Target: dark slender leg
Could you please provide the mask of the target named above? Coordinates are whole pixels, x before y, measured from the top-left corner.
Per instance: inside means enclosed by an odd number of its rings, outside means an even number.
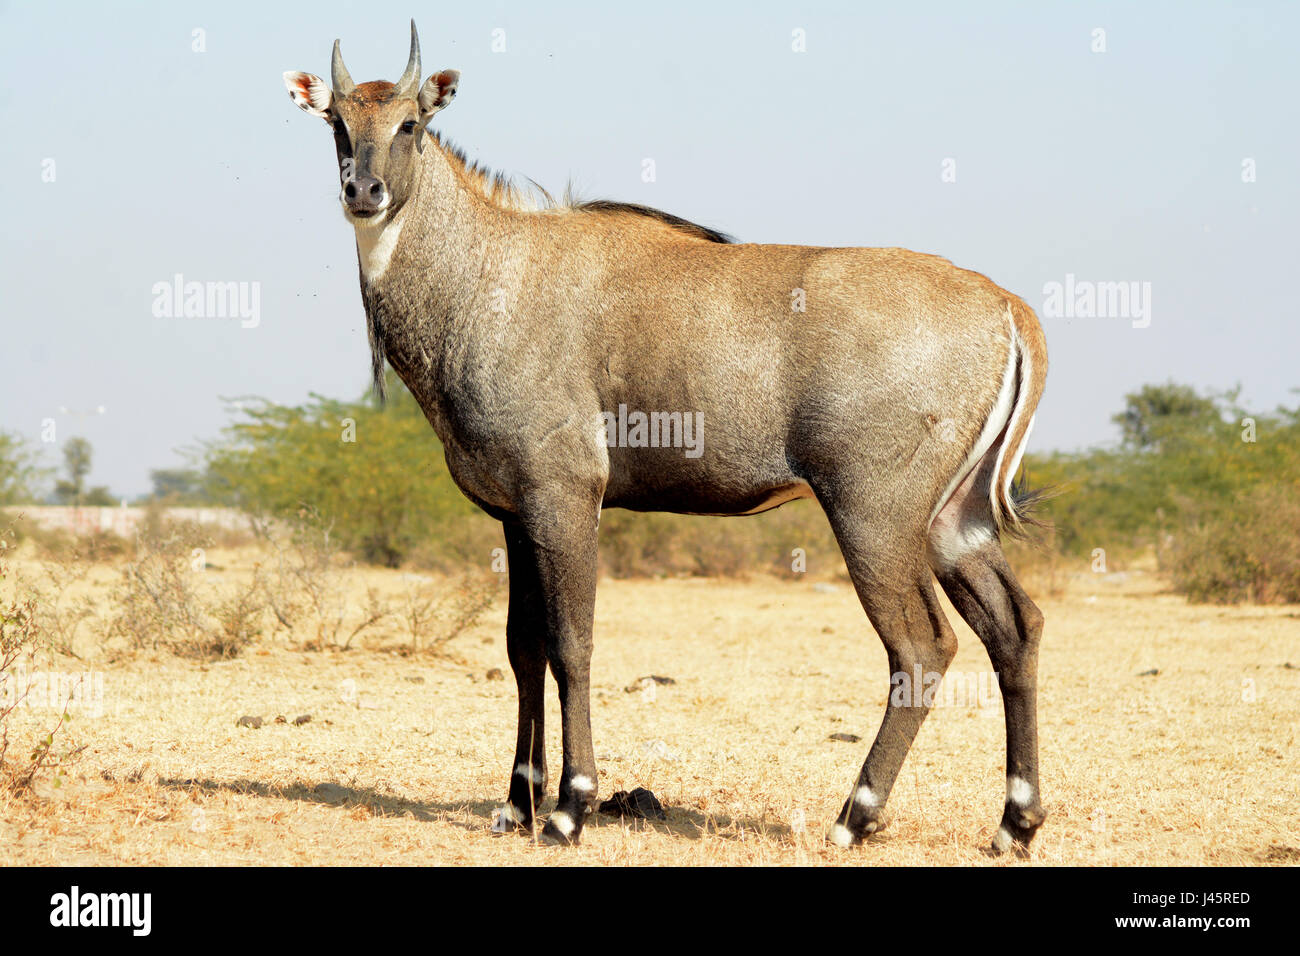
[[[859,599],[887,651],[891,675],[891,693],[880,728],[860,772],[856,787],[828,834],[828,841],[841,846],[850,846],[881,827],[883,809],[906,756],[930,708],[925,703],[925,681],[939,681],[956,652],[956,639],[940,608],[920,546],[908,550],[895,534],[879,534],[873,530],[886,524],[827,509]],[[919,674],[922,686],[913,687]]]
[[[1044,617],[1020,586],[995,539],[938,572],[939,579],[950,600],[985,645],[998,676],[1004,703],[1007,745],[1007,794],[1001,825],[993,841],[993,849],[1001,854],[1016,844],[1026,848],[1047,815],[1040,804],[1036,707],[1038,650]]]
[[[891,692],[882,723],[861,770],[854,790],[827,836],[831,842],[841,846],[853,845],[880,828],[883,810],[903,762],[931,707],[924,705],[926,681],[937,680],[943,675],[956,652],[956,639],[943,616],[929,580],[922,580],[903,592],[894,594],[858,589],[869,618],[886,647],[891,673]],[[906,684],[893,680],[901,674]],[[916,686],[918,674],[921,678],[920,686]]]
[[[523,519],[544,604],[545,654],[558,686],[561,708],[563,760],[557,805],[541,833],[544,841],[576,845],[597,793],[597,774],[590,724],[590,668],[597,565],[597,541],[596,524],[600,499],[574,494],[557,501],[555,497],[535,499]]]
[[[508,656],[517,682],[518,698],[518,719],[516,751],[510,779],[508,803],[499,812],[492,828],[502,831],[518,828],[531,829],[547,783],[544,724],[544,696],[547,661],[546,644],[546,611],[532,545],[522,527],[507,523],[504,527],[509,565],[510,585],[507,631]]]

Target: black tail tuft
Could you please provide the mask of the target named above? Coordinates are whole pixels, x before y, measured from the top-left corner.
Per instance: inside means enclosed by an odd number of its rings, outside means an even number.
[[[1042,518],[1036,513],[1044,502],[1059,494],[1059,490],[1055,485],[1034,489],[1029,488],[1027,469],[1021,469],[1018,478],[1012,480],[1009,491],[1009,495],[1014,513],[1013,520],[1007,522],[1001,530],[1014,538],[1031,539],[1051,529],[1050,522]]]

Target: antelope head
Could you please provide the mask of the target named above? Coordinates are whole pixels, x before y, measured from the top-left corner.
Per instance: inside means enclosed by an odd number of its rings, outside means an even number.
[[[291,98],[303,111],[326,120],[333,131],[342,185],[340,200],[346,218],[355,225],[368,224],[378,225],[401,208],[413,191],[426,126],[433,116],[453,100],[459,79],[458,70],[442,70],[420,84],[420,49],[415,25],[412,19],[410,51],[406,69],[396,84],[378,80],[355,85],[344,64],[338,40],[334,42],[330,84],[313,74],[289,70],[282,75]]]

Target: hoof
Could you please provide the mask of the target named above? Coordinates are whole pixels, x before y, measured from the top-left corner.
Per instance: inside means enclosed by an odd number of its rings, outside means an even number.
[[[881,820],[871,820],[864,823],[857,833],[848,826],[838,822],[832,825],[826,836],[826,842],[831,845],[846,848],[862,844],[867,837],[884,829],[885,823]]]
[[[558,810],[551,813],[541,834],[540,839],[543,844],[557,846],[576,846],[579,841],[579,830],[571,816],[566,812]]]
[[[490,829],[493,833],[509,833],[527,830],[531,830],[531,820],[527,818],[524,812],[508,803],[495,812]]]
[[[1018,807],[1008,804],[999,828],[992,841],[991,852],[995,855],[1001,855],[1012,851],[1019,856],[1027,856],[1029,846],[1035,834],[1047,815],[1039,808]]]
[[[860,842],[845,824],[836,822],[826,834],[826,842],[833,846],[847,849]]]

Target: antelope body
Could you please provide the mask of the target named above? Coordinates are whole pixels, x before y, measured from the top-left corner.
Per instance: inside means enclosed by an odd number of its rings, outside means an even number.
[[[1003,690],[1007,737],[1007,796],[994,850],[1027,845],[1044,818],[1038,791],[1036,672],[1042,616],[1011,574],[998,535],[1019,529],[1022,516],[1011,486],[1047,373],[1044,335],[1030,307],[986,278],[938,258],[902,250],[734,244],[720,234],[658,211],[617,203],[567,203],[528,208],[508,184],[468,163],[425,126],[454,96],[460,75],[446,69],[421,82],[414,23],[410,59],[399,83],[352,83],[335,43],[331,83],[305,72],[284,74],[294,102],[332,125],[344,184],[340,202],[355,230],[376,386],[382,392],[385,360],[411,390],[443,443],[450,474],[467,496],[503,524],[511,575],[506,643],[519,690],[518,736],[508,799],[493,827],[531,829],[547,785],[543,724],[544,681],[548,664],[559,686],[564,757],[557,802],[541,833],[547,841],[575,844],[596,797],[597,774],[589,721],[589,681],[599,516],[603,506],[717,515],[754,514],[803,496],[817,499],[828,515],[860,600],[887,650],[891,673],[943,673],[957,645],[932,588],[932,573],[987,648]],[[852,793],[827,838],[838,845],[857,843],[880,827],[886,798],[928,709],[920,700],[890,705]],[[702,451],[693,458],[672,442],[615,441],[609,420],[622,406],[645,413],[695,414]]]

